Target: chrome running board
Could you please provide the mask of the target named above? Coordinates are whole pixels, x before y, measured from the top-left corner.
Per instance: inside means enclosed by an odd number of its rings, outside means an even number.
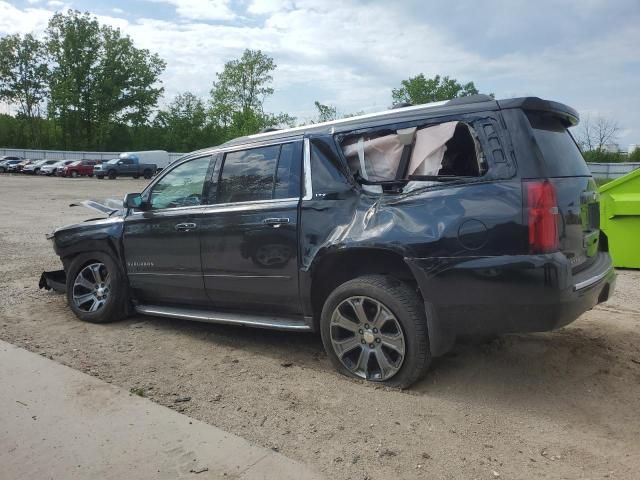
[[[292,331],[309,331],[312,329],[302,316],[299,319],[273,316],[263,316],[252,314],[232,313],[198,309],[145,305],[136,305],[135,309],[137,313],[148,315],[212,323],[242,325],[252,327]]]

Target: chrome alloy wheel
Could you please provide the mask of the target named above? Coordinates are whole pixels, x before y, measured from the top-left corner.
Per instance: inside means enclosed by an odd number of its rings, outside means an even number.
[[[342,301],[335,309],[332,315],[330,325],[330,334],[332,347],[343,366],[356,376],[375,381],[384,381],[390,379],[400,370],[405,356],[406,342],[400,323],[392,312],[382,303],[372,298],[363,296],[353,296]]]
[[[87,312],[95,312],[102,308],[108,300],[111,289],[109,272],[104,264],[99,262],[87,265],[79,272],[74,281],[72,293],[72,298],[75,305],[78,309]]]

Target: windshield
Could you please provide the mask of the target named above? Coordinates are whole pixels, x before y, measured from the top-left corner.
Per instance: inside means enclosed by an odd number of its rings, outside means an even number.
[[[74,161],[70,163],[69,162],[69,166],[76,166],[81,164],[83,162],[79,161]]]
[[[117,158],[113,159],[112,159],[105,163],[111,164],[114,164],[118,162],[120,160]]]

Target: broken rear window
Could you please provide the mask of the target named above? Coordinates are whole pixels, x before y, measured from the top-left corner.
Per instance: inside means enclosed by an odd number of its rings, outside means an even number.
[[[487,165],[475,131],[471,125],[464,122],[454,121],[434,125],[393,130],[389,129],[379,129],[344,136],[340,143],[352,173],[369,182],[380,182],[396,180],[411,180],[436,177],[477,177],[486,174]]]

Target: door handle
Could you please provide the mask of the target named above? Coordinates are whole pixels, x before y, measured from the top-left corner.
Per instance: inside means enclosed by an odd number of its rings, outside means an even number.
[[[267,218],[263,220],[264,224],[273,226],[274,228],[278,228],[280,225],[289,223],[291,219],[287,218]]]
[[[187,232],[193,230],[197,228],[197,224],[195,223],[181,223],[175,225],[175,230],[181,232]]]

